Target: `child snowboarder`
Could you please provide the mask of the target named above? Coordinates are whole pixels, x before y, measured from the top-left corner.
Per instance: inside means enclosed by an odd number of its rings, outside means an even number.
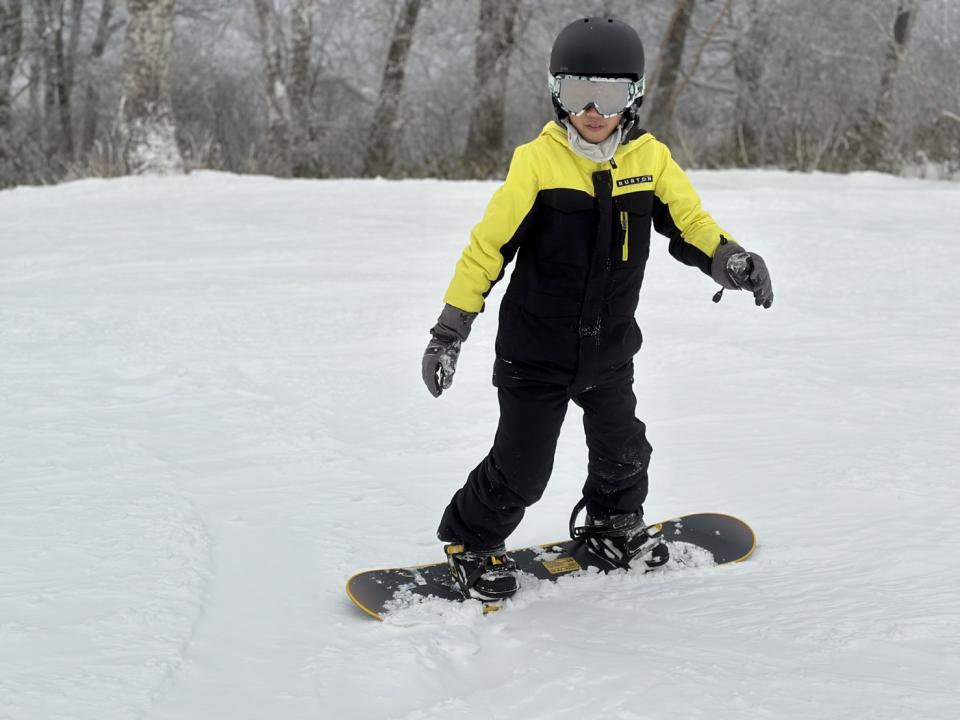
[[[458,263],[421,365],[424,382],[435,397],[451,386],[460,349],[488,293],[515,256],[517,263],[501,304],[492,383],[498,388],[500,419],[493,446],[446,508],[438,529],[452,574],[465,596],[491,601],[511,596],[518,588],[516,568],[505,552],[505,541],[521,520],[526,508],[540,499],[551,473],[558,436],[569,400],[581,407],[589,456],[587,480],[570,522],[572,532],[597,554],[622,567],[659,565],[667,561],[666,547],[656,529],[643,523],[651,448],[635,409],[633,357],[642,343],[634,316],[649,250],[650,226],[669,239],[669,251],[677,260],[700,269],[725,288],[751,290],[758,306],[770,308],[774,294],[763,258],[740,247],[702,207],[695,191],[665,145],[635,125],[644,90],[644,53],[640,39],[630,25],[607,17],[581,19],[565,27],[555,40],[550,57],[549,86],[556,115],[535,140],[516,149],[504,184],[493,196]],[[574,528],[576,517],[585,508],[585,525]]]

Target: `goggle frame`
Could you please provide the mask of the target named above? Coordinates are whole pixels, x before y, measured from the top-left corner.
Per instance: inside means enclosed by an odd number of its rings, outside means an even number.
[[[627,78],[584,76],[563,73],[556,75],[548,72],[548,87],[553,97],[564,111],[571,115],[579,117],[592,107],[604,118],[611,118],[623,112],[645,94],[645,76],[641,76],[639,80],[634,80]],[[566,106],[561,99],[562,86],[565,79],[587,82],[591,84],[598,83],[608,83],[627,84],[627,91],[625,103],[614,112],[606,113],[602,111],[597,97],[585,104],[578,110],[574,110]]]

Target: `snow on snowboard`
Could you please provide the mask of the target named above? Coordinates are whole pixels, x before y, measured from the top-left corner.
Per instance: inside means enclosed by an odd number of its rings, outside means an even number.
[[[413,599],[431,597],[458,602],[465,600],[453,584],[446,562],[419,566],[370,570],[353,575],[347,582],[346,591],[350,599],[369,616],[382,620],[382,614]],[[734,516],[712,513],[699,513],[680,517],[660,523],[663,535],[674,558],[682,556],[683,542],[711,554],[716,565],[744,561],[751,555],[756,545],[756,537],[749,525]],[[568,540],[560,542],[509,551],[521,574],[521,592],[524,573],[540,580],[555,581],[561,577],[587,572],[609,572],[617,568],[586,549],[581,541]]]

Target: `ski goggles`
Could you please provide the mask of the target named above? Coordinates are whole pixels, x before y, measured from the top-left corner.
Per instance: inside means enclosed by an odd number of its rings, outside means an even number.
[[[622,112],[644,94],[645,82],[643,77],[636,81],[626,78],[611,78],[548,74],[548,86],[553,97],[556,98],[563,110],[572,115],[579,116],[593,106],[604,118],[610,118]]]

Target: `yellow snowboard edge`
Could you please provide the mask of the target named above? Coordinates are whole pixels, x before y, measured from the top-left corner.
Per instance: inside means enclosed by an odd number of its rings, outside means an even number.
[[[749,529],[753,538],[752,544],[748,551],[742,557],[730,562],[735,563],[740,563],[750,558],[753,554],[757,547],[757,536],[752,526],[747,523],[740,518],[736,518],[745,524]]]
[[[741,518],[737,516],[730,515],[726,513],[699,513],[702,514],[708,514],[722,516],[736,520],[746,526],[749,530],[753,539],[751,547],[740,557],[725,564],[733,564],[743,562],[752,556],[757,547],[757,536],[756,532],[752,526]]]
[[[370,571],[364,571],[353,575],[347,580],[346,587],[346,592],[351,601],[361,610],[372,617],[380,621],[383,621],[383,617],[378,613],[372,611],[365,606],[355,597],[351,591],[351,583],[356,577]]]

